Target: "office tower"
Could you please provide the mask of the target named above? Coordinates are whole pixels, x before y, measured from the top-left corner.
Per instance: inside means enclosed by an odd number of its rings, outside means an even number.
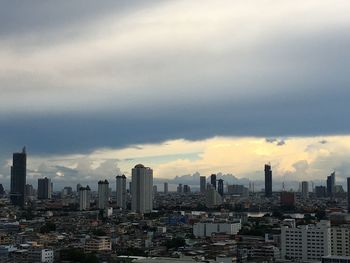
[[[98,182],[98,209],[102,210],[106,208],[108,208],[109,196],[109,182],[106,180],[102,181],[102,180]]]
[[[52,191],[51,186],[51,181],[49,178],[45,177],[46,178],[39,178],[38,181],[38,199],[51,199]]]
[[[129,192],[131,195],[132,191],[132,182],[129,182]]]
[[[287,219],[281,227],[281,255],[282,259],[293,259],[293,262],[320,262],[323,256],[327,256],[331,254],[331,232],[330,221],[322,220],[315,225],[302,225],[296,226],[295,219]]]
[[[177,193],[183,193],[183,185],[181,184],[179,184],[177,188]]]
[[[221,195],[217,192],[213,185],[209,184],[208,185],[206,192],[206,206],[209,207],[217,206],[222,204],[222,199]]]
[[[140,213],[150,213],[153,208],[153,196],[152,192],[153,184],[153,171],[152,169],[141,164],[137,164],[132,170],[132,211]]]
[[[166,182],[164,182],[164,194],[168,194],[168,183]]]
[[[268,197],[272,197],[272,172],[271,165],[267,164],[265,166],[264,172],[265,170],[265,196]]]
[[[76,187],[76,192],[79,193],[80,189],[82,186],[81,184],[77,184]]]
[[[206,177],[204,176],[200,176],[200,191],[201,193],[205,193],[206,189]]]
[[[247,197],[249,194],[249,190],[243,185],[228,185],[227,188],[227,193],[230,195],[236,195],[244,197]]]
[[[124,209],[126,209],[126,176],[124,175],[120,175],[116,176],[116,201],[117,207]]]
[[[210,180],[211,184],[214,188],[214,189],[218,188],[216,186],[216,174],[212,174],[210,177]]]
[[[348,212],[350,212],[350,177],[348,177],[347,180],[347,196],[348,208]]]
[[[296,201],[295,193],[294,192],[290,192],[282,191],[280,194],[280,202],[282,206],[294,206]]]
[[[25,146],[21,153],[14,153],[13,156],[13,164],[11,167],[11,185],[10,198],[13,205],[22,206],[24,206],[25,191],[26,179],[26,163],[27,159]]]
[[[331,226],[331,255],[336,256],[338,256],[349,257],[350,253],[350,245],[349,247],[350,239],[350,225],[346,224],[341,225],[336,224]]]
[[[329,176],[327,176],[327,193],[328,197],[332,198],[334,197],[335,189],[335,172],[334,172]]]
[[[218,182],[218,186],[217,184],[218,189],[218,193],[222,196],[224,195],[224,181],[223,179],[219,179]]]
[[[79,207],[80,211],[90,210],[90,201],[91,191],[89,186],[88,185],[85,187],[80,187],[79,192]]]
[[[157,186],[155,185],[153,185],[153,197],[155,197],[158,191]]]
[[[2,197],[5,193],[4,189],[2,184],[0,184],[0,197]]]
[[[309,190],[308,183],[307,181],[303,181],[302,184],[301,190],[301,194],[303,199],[307,199],[308,197]]]
[[[189,185],[184,185],[183,190],[184,193],[186,194],[191,192],[190,187]]]
[[[326,187],[324,186],[315,186],[315,194],[317,198],[325,198],[327,195]]]

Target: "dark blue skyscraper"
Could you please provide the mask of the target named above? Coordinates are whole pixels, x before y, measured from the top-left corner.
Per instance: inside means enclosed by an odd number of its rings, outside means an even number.
[[[224,194],[224,181],[223,179],[219,179],[218,182],[218,192],[222,197]]]
[[[214,189],[218,188],[216,186],[216,174],[212,174],[210,177],[210,180],[211,184],[214,188]]]
[[[14,153],[13,156],[13,164],[11,167],[11,188],[10,195],[11,201],[13,205],[22,206],[24,205],[25,196],[26,174],[26,152],[25,147],[24,147],[21,153]]]
[[[264,172],[265,170],[265,196],[267,197],[271,197],[272,195],[272,174],[271,165],[267,164],[265,166]]]

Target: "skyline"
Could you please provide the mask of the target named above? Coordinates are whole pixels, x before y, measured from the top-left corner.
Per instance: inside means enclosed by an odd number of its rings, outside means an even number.
[[[212,173],[234,174],[237,178],[262,179],[261,166],[271,161],[275,179],[292,176],[301,181],[327,177],[335,169],[342,184],[350,174],[350,130],[348,102],[350,95],[348,72],[350,58],[348,49],[350,21],[348,14],[350,3],[346,1],[278,1],[233,1],[223,0],[219,2],[186,0],[174,1],[106,1],[100,3],[79,0],[44,4],[32,1],[19,4],[14,1],[4,2],[0,11],[0,146],[0,183],[8,184],[11,154],[25,144],[29,149],[28,180],[36,181],[38,177],[48,177],[63,184],[95,182],[111,174],[124,173],[129,177],[131,168],[136,163],[142,163],[153,168],[155,178],[168,178],[197,173],[208,176]]]

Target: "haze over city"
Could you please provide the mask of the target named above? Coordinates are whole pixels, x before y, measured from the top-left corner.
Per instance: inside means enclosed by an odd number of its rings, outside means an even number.
[[[124,173],[129,177],[131,168],[137,163],[144,163],[153,168],[155,178],[168,178],[197,173],[208,176],[212,173],[232,174],[238,178],[263,180],[262,166],[269,161],[274,169],[275,178],[293,178],[297,180],[317,180],[336,170],[339,183],[344,183],[350,167],[350,134],[348,98],[350,94],[348,73],[349,63],[349,34],[350,20],[348,13],[350,6],[348,1],[227,1],[104,1],[79,1],[60,1],[53,4],[36,1],[3,1],[0,10],[0,163],[0,179],[8,186],[10,178],[11,153],[26,145],[29,152],[27,181],[36,181],[38,177],[48,176],[63,185],[78,182],[93,182],[103,177]]]

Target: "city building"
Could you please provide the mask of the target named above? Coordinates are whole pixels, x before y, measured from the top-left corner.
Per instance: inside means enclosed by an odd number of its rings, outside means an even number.
[[[84,248],[86,253],[93,252],[110,251],[112,247],[111,246],[111,239],[107,236],[100,236],[88,239],[87,238]]]
[[[28,197],[34,196],[34,190],[32,185],[30,184],[26,184],[25,187],[25,196]]]
[[[301,195],[303,199],[308,199],[309,191],[309,186],[307,181],[303,181],[301,187],[302,185],[301,191]]]
[[[335,190],[335,172],[334,172],[329,176],[327,176],[327,196],[331,198],[335,197],[334,196]]]
[[[35,249],[30,249],[28,252],[28,262],[33,262],[38,263],[36,262],[45,263],[53,263],[54,261],[54,251],[51,249],[43,249],[37,248]]]
[[[153,197],[155,197],[158,192],[158,190],[157,185],[153,185]]]
[[[315,194],[317,198],[325,198],[327,195],[327,190],[325,186],[316,186],[315,189]]]
[[[91,191],[90,187],[88,185],[85,187],[80,187],[79,192],[79,207],[80,211],[90,210],[90,205]]]
[[[348,177],[347,180],[347,198],[348,212],[350,212],[350,177]]]
[[[153,208],[153,196],[152,192],[153,182],[153,171],[152,169],[141,164],[137,164],[132,170],[132,211],[140,213],[150,213]]]
[[[38,187],[37,189],[38,199],[51,199],[52,194],[52,190],[51,179],[50,179],[46,177],[44,178],[39,178],[38,181]]]
[[[332,226],[331,231],[331,255],[340,256],[350,256],[350,225],[341,225],[339,226]]]
[[[211,184],[209,184],[207,185],[206,196],[206,206],[209,207],[217,206],[222,204],[222,197]]]
[[[218,182],[217,189],[219,194],[222,196],[224,195],[224,181],[223,179],[219,179]]]
[[[164,194],[168,194],[168,183],[166,182],[164,182]]]
[[[247,188],[243,185],[228,185],[227,188],[227,193],[230,195],[234,195],[243,196],[245,197],[249,195],[249,191],[248,188]]]
[[[264,169],[265,175],[265,196],[267,197],[271,197],[272,195],[272,172],[271,165],[267,164],[266,164]]]
[[[186,195],[187,194],[191,192],[190,186],[188,185],[184,185],[183,187],[183,191]]]
[[[281,255],[282,259],[286,259],[296,261],[321,261],[322,257],[331,255],[331,234],[330,221],[326,220],[322,220],[315,225],[302,225],[296,226],[295,220],[289,219],[288,221],[289,225],[282,225],[281,230]]]
[[[21,153],[14,153],[13,156],[13,163],[11,167],[11,179],[10,196],[12,204],[18,206],[24,206],[25,195],[26,175],[26,168],[27,158],[26,151],[25,147],[24,147]]]
[[[235,235],[239,232],[241,228],[241,223],[239,219],[238,221],[232,222],[203,222],[195,223],[193,226],[193,235],[197,237],[210,237],[213,235],[211,234],[220,233],[224,233],[230,235]]]
[[[211,184],[214,188],[215,190],[217,188],[216,181],[216,174],[211,174],[210,178],[210,182]]]
[[[0,184],[0,197],[2,197],[5,193],[5,192],[4,188],[2,184]]]
[[[76,187],[76,192],[78,193],[80,189],[82,186],[81,184],[77,184]]]
[[[116,176],[116,201],[117,207],[124,209],[126,209],[126,176],[124,175],[120,175]]]
[[[109,198],[109,182],[106,180],[102,181],[102,180],[98,182],[98,209],[103,210],[106,208],[108,208]]]
[[[206,177],[204,176],[200,176],[200,193],[204,194],[206,191]]]
[[[350,263],[350,257],[346,256],[332,256],[334,255],[330,256],[322,257],[322,259],[321,263]]]
[[[181,184],[180,183],[177,187],[177,193],[183,193],[183,185]]]
[[[282,206],[294,206],[296,201],[296,196],[294,192],[290,192],[282,191],[280,194],[280,202]]]

